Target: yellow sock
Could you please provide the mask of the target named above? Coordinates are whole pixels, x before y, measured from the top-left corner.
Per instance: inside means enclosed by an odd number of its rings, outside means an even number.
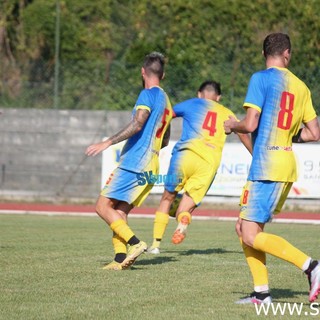
[[[131,237],[132,238],[134,235],[134,233],[123,219],[119,219],[111,223],[110,227],[114,233],[115,233],[120,237],[127,243]]]
[[[240,237],[240,242],[242,246],[246,259],[247,262],[251,272],[253,279],[255,290],[259,292],[268,290],[268,274],[266,266],[266,256],[265,252],[262,252],[255,249],[246,245],[243,243],[241,238]]]
[[[182,218],[186,216],[187,218],[188,216],[188,219],[189,223],[187,224],[190,224],[192,219],[192,216],[189,212],[185,211],[186,212],[182,212],[178,214],[177,221],[180,222],[181,222]]]
[[[154,239],[152,245],[153,248],[160,248],[161,242],[161,240]]]
[[[168,214],[157,211],[155,215],[154,225],[153,234],[153,238],[161,240],[164,234],[169,221],[169,216]],[[160,242],[158,241],[153,243],[157,246],[157,242],[160,247]]]
[[[254,241],[253,246],[256,250],[262,251],[273,255],[284,260],[289,262],[293,264],[302,270],[305,263],[309,258],[307,255],[292,245],[287,241],[281,237],[263,232],[260,232],[256,237]]]
[[[114,249],[115,254],[122,253],[127,253],[127,248],[125,240],[120,237],[120,236],[114,233],[113,236],[112,241]]]

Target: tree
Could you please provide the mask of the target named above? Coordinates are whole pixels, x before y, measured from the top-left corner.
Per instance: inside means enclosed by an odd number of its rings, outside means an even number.
[[[96,1],[82,0],[60,0],[61,16],[60,60],[61,64],[59,82],[60,108],[93,109],[131,109],[137,94],[141,88],[140,69],[144,56],[151,51],[161,51],[167,58],[166,78],[163,84],[173,103],[194,96],[202,80],[214,79],[222,83],[223,97],[222,103],[230,107],[236,112],[242,112],[242,105],[249,79],[253,72],[264,68],[264,60],[261,54],[263,40],[268,33],[279,31],[290,33],[293,45],[293,56],[290,69],[304,80],[312,91],[315,107],[320,108],[320,90],[318,83],[320,72],[320,44],[318,32],[320,24],[320,0],[293,0],[288,2],[259,0],[253,2],[242,0],[175,0],[133,0],[129,1],[105,0]],[[56,0],[4,0],[0,12],[0,56],[1,60],[0,105],[45,108],[53,106],[53,92],[56,9]]]

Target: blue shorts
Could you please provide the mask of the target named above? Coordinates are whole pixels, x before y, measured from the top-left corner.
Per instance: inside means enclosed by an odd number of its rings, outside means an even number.
[[[149,182],[145,179],[141,179],[138,173],[131,171],[126,170],[118,167],[112,172],[107,180],[105,185],[100,194],[105,197],[118,200],[120,201],[124,201],[135,206],[140,206],[146,198],[150,192],[154,184],[155,183]]]
[[[241,211],[240,209],[240,218],[245,220],[252,221],[260,223],[265,223],[271,220],[274,214],[276,214],[280,212],[291,188],[293,183],[291,182],[284,182],[262,181],[248,181],[244,187],[240,200]]]

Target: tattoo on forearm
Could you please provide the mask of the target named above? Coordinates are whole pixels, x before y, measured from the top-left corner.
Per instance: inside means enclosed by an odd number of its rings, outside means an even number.
[[[148,118],[150,114],[151,113],[147,110],[143,109],[139,109],[136,114],[137,121],[140,123],[141,127],[144,125]]]
[[[137,124],[135,120],[134,120],[131,122],[124,128],[110,138],[110,139],[112,142],[112,144],[116,144],[122,141],[127,139],[136,133]]]
[[[148,118],[150,114],[148,110],[140,109],[136,112],[136,113],[135,117],[133,119],[127,126],[111,137],[109,138],[112,142],[112,144],[116,144],[129,138],[139,131],[140,131],[143,126]]]

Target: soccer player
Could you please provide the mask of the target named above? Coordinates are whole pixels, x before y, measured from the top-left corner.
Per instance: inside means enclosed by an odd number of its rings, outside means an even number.
[[[170,208],[175,199],[178,192],[184,189],[184,193],[177,209],[176,217],[178,225],[172,237],[172,243],[177,244],[182,242],[186,235],[187,228],[191,221],[191,212],[198,206],[208,190],[214,178],[220,163],[223,148],[226,138],[223,125],[224,121],[230,116],[234,116],[233,112],[222,105],[218,103],[221,96],[221,91],[220,84],[214,81],[207,81],[202,83],[198,91],[198,97],[187,100],[174,106],[174,117],[183,117],[183,126],[181,138],[174,146],[165,184],[165,189],[160,203],[155,215],[153,237],[153,243],[148,252],[155,254],[160,254],[160,244],[169,220],[169,214]],[[240,138],[250,152],[251,148],[251,140],[248,134],[239,134]]]
[[[117,133],[106,140],[88,147],[85,153],[89,156],[95,156],[112,145],[128,139],[122,150],[119,166],[113,172],[108,179],[96,203],[96,212],[109,226],[113,232],[112,242],[114,247],[115,257],[113,261],[105,266],[104,269],[113,270],[121,270],[130,267],[134,262],[147,248],[146,243],[139,240],[127,223],[127,215],[134,206],[140,206],[147,196],[152,188],[152,184],[143,184],[139,183],[138,175],[145,172],[157,175],[159,166],[158,159],[160,149],[169,143],[170,123],[172,116],[172,108],[168,96],[160,86],[160,82],[163,78],[165,62],[162,54],[154,52],[145,57],[141,72],[144,88],[139,95],[132,113],[132,119],[129,124]]]
[[[291,72],[287,68],[291,58],[291,43],[288,35],[281,33],[273,33],[266,37],[263,44],[263,52],[266,62],[266,70],[254,73],[251,78],[244,104],[246,111],[246,117],[239,122],[231,117],[225,123],[225,132],[252,133],[253,145],[253,155],[248,178],[241,197],[241,206],[240,215],[236,227],[248,265],[252,274],[254,285],[254,291],[250,296],[240,300],[236,303],[271,303],[272,301],[269,289],[266,262],[266,253],[292,263],[307,274],[310,286],[309,301],[313,303],[320,291],[320,266],[319,261],[313,260],[306,254],[295,247],[283,238],[263,231],[266,223],[271,220],[273,214],[279,213],[286,199],[292,185],[297,178],[297,173],[295,157],[292,148],[292,142],[302,143],[319,140],[320,136],[319,124],[313,106],[310,92],[306,85]]]

